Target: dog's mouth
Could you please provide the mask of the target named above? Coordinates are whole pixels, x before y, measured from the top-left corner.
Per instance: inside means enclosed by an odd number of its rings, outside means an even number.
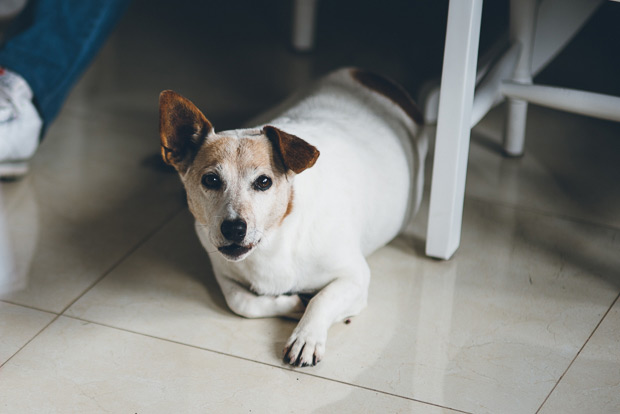
[[[245,255],[252,250],[255,246],[255,244],[251,244],[247,246],[243,246],[236,244],[233,244],[225,246],[219,247],[218,250],[225,256],[233,260],[238,259]]]

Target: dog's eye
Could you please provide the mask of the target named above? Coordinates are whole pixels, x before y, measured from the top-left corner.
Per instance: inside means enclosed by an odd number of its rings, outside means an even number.
[[[268,177],[264,175],[262,175],[256,179],[253,185],[255,189],[261,191],[265,191],[271,187],[272,185],[272,180]]]
[[[202,185],[208,189],[215,190],[221,188],[222,184],[220,177],[216,174],[214,173],[207,173],[209,174],[205,174],[202,178]]]

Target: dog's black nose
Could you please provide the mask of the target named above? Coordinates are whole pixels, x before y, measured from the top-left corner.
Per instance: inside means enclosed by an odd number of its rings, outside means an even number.
[[[227,240],[237,243],[240,243],[245,238],[247,227],[247,225],[245,221],[241,219],[235,220],[227,220],[222,223],[221,228],[221,232]]]

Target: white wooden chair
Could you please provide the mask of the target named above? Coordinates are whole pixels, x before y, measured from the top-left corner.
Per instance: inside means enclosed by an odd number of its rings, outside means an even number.
[[[423,105],[427,123],[437,123],[434,162],[432,178],[426,255],[448,260],[459,246],[460,241],[467,163],[471,128],[479,122],[493,106],[507,98],[506,132],[503,145],[506,156],[519,156],[523,153],[528,102],[570,112],[611,120],[620,121],[620,98],[601,94],[533,84],[532,79],[572,38],[604,0],[510,0],[510,34],[505,46],[491,49],[502,52],[485,60],[490,63],[478,66],[478,48],[483,0],[450,0],[441,84],[428,94]],[[312,49],[317,0],[294,0],[293,47],[303,51]]]
[[[443,259],[449,259],[459,246],[470,132],[471,128],[496,104],[504,99],[508,99],[504,145],[505,154],[516,157],[523,153],[528,102],[552,108],[620,122],[620,98],[596,93],[533,84],[532,79],[565,45],[601,4],[602,0],[563,1],[559,0],[510,0],[510,46],[488,69],[476,71],[482,4],[482,0],[450,0],[447,32],[437,118],[437,128],[426,249],[427,255]],[[432,123],[434,107],[426,107],[426,115]],[[431,98],[428,102],[438,101]]]

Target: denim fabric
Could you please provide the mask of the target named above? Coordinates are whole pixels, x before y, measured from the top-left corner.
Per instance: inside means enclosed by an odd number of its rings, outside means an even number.
[[[26,26],[8,39],[0,50],[0,65],[20,74],[29,84],[35,97],[34,102],[37,107],[45,125],[49,124],[58,113],[70,89],[87,67],[101,47],[129,4],[131,0],[32,0],[20,17],[22,25],[25,21]]]

